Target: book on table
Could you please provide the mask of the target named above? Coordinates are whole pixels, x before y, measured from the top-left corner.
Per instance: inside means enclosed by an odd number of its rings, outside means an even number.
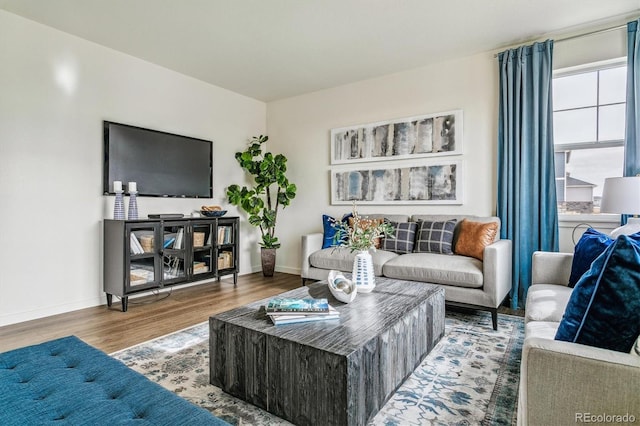
[[[300,299],[296,298],[274,298],[268,301],[266,308],[266,313],[289,314],[318,314],[320,315],[329,313],[329,309],[330,307],[326,298],[317,299],[309,298],[304,298]]]
[[[268,313],[268,315],[274,324],[274,325],[278,325],[316,321],[320,321],[339,320],[339,312],[333,307],[329,306],[329,312],[321,314],[315,313],[309,314],[288,312],[284,314],[278,313]]]

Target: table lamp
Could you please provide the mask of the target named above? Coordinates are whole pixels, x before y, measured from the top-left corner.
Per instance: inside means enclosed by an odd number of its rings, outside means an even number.
[[[640,176],[634,176],[632,177],[620,177],[606,178],[604,183],[603,192],[600,209],[602,213],[617,213],[622,214],[633,215],[636,217],[629,217],[627,224],[613,230],[610,235],[614,238],[620,235],[628,235],[640,232],[640,218],[636,216],[640,213]]]

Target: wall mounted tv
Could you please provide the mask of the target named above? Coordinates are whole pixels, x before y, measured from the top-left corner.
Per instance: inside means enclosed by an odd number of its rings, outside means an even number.
[[[113,194],[113,181],[121,181],[125,187],[128,182],[136,182],[139,196],[148,196],[192,198],[212,198],[212,158],[213,142],[209,141],[112,122],[103,121],[104,138],[103,191],[104,195]]]

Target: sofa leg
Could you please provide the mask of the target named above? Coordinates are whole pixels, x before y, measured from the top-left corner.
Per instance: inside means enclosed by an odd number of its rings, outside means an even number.
[[[303,277],[302,278],[302,282],[301,286],[305,286],[306,285],[306,281],[307,279]]]
[[[493,309],[491,309],[491,311],[493,330],[497,331],[498,327],[498,315],[497,308]]]

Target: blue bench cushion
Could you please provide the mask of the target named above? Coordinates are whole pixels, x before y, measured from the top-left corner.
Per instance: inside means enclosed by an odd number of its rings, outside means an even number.
[[[112,424],[161,425],[228,425],[207,411],[176,395],[74,336],[71,336],[14,350],[0,354],[0,425],[38,425],[64,421],[68,424],[79,425]]]

